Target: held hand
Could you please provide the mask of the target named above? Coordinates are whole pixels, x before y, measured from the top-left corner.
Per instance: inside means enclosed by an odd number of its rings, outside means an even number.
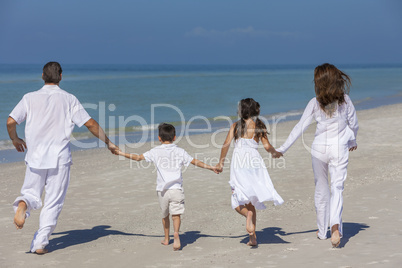
[[[351,147],[350,146],[349,151],[351,151],[357,150],[357,144],[356,146]]]
[[[272,152],[272,157],[275,158],[279,158],[284,155],[280,152],[277,152],[276,150]]]
[[[114,144],[111,142],[110,141],[107,145],[109,150],[110,150],[112,154],[119,155],[119,151],[120,151],[119,147]]]
[[[223,172],[223,164],[219,163],[215,166],[216,170],[220,173]]]
[[[214,173],[218,174],[222,172],[215,166],[216,167],[212,166],[211,169]]]
[[[27,149],[27,147],[25,141],[19,138],[12,140],[14,146],[18,152],[23,152],[25,151],[24,148]]]

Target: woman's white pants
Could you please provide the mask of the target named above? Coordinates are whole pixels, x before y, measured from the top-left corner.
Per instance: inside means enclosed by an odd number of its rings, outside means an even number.
[[[341,237],[343,233],[342,226],[343,197],[342,195],[344,188],[344,182],[347,176],[347,170],[349,151],[347,145],[312,145],[312,164],[315,181],[315,203],[317,219],[318,233],[318,237],[321,239],[326,239],[328,228],[339,223],[339,230]],[[331,181],[330,187],[329,188],[328,174],[329,173]]]
[[[21,190],[21,195],[15,201],[13,205],[15,212],[17,209],[19,201],[24,201],[27,205],[27,209],[26,216],[29,217],[31,209],[35,210],[41,208],[42,204],[41,197],[44,189],[45,193],[44,204],[40,214],[39,230],[35,234],[31,244],[30,252],[34,252],[38,249],[42,249],[49,244],[49,238],[56,226],[58,217],[62,209],[70,179],[70,164],[66,164],[54,169],[37,169],[31,168],[27,165],[24,183]]]

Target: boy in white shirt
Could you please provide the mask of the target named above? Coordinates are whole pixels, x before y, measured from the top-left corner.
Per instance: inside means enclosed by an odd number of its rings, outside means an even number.
[[[161,243],[164,245],[169,245],[169,231],[170,227],[169,214],[171,214],[174,228],[174,238],[173,249],[178,251],[181,247],[179,235],[179,231],[181,220],[180,216],[184,211],[184,195],[182,187],[183,178],[181,170],[182,166],[188,166],[190,163],[196,166],[214,171],[217,175],[219,173],[216,167],[213,167],[193,158],[183,149],[174,144],[176,137],[174,125],[163,123],[158,126],[159,131],[158,138],[162,144],[140,155],[126,153],[119,151],[118,154],[130,159],[137,161],[145,160],[154,163],[157,169],[157,184],[156,189],[159,199],[160,206],[162,211],[162,221],[165,237]]]

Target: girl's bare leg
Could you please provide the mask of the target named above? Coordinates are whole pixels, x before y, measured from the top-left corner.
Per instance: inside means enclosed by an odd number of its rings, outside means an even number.
[[[250,240],[247,244],[247,245],[252,246],[256,246],[257,244],[257,240],[255,231],[256,227],[256,211],[254,206],[250,203],[246,205],[246,206],[249,212],[248,216],[249,215],[251,214],[251,219],[252,233],[249,232],[249,240]],[[249,218],[246,219],[249,221]]]
[[[235,208],[236,212],[237,212],[242,215],[246,217],[247,217],[248,210],[246,206],[242,205],[239,206]]]
[[[168,245],[170,240],[169,233],[170,229],[170,225],[169,214],[168,216],[162,219],[163,229],[164,227],[164,233],[165,237],[164,240],[161,241],[161,244],[166,245]]]
[[[253,223],[255,228],[256,228],[256,210],[254,206],[250,203],[246,205],[247,209],[253,213],[252,220]]]
[[[180,215],[172,215],[173,224],[174,228],[174,237],[173,250],[180,250],[181,248],[181,244],[179,234],[180,227],[181,221]]]
[[[242,205],[234,209],[238,212],[238,213],[246,217],[246,229],[249,234],[250,240],[247,244],[253,246],[257,245],[256,237],[255,233],[256,215],[255,207],[254,207],[251,203],[246,205]]]

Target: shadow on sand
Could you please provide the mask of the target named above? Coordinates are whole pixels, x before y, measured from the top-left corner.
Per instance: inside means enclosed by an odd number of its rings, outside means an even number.
[[[260,231],[256,231],[257,238],[259,244],[280,244],[291,243],[282,239],[281,236],[285,236],[290,235],[289,233],[284,232],[281,228],[277,227],[264,228],[264,229]],[[225,238],[237,239],[242,238],[241,242],[246,244],[249,240],[249,235],[229,236],[225,236],[207,235],[203,234],[198,231],[189,231],[184,233],[180,236],[181,240],[182,247],[192,244],[198,239],[202,237],[206,237]],[[308,232],[315,232],[315,230],[305,231]],[[305,233],[304,231],[299,233]],[[297,233],[290,233],[293,234]]]
[[[314,232],[317,230],[311,230],[299,232],[296,232],[288,233],[282,230],[282,228],[276,227],[269,227],[265,228],[260,231],[256,231],[256,233],[258,244],[287,244],[291,242],[286,241],[281,237],[292,235],[306,233]],[[245,243],[245,244],[250,241],[249,240],[248,234],[244,239],[239,242],[241,243]]]
[[[347,223],[343,223],[343,236],[340,243],[339,248],[343,248],[349,242],[350,238],[351,238],[357,235],[360,231],[365,231],[363,230],[367,229],[371,227],[363,223],[357,223],[345,222]]]
[[[101,225],[93,227],[92,229],[73,230],[64,232],[54,233],[52,235],[63,235],[59,237],[51,239],[48,246],[46,248],[50,251],[54,251],[76,245],[88,243],[96,240],[100,238],[112,235],[137,236],[146,237],[159,237],[163,238],[163,235],[151,235],[127,233],[115,230],[111,230],[109,225]],[[256,232],[257,238],[259,244],[286,244],[291,243],[284,240],[283,237],[299,234],[308,233],[316,233],[316,229],[305,231],[288,233],[282,230],[282,228],[276,227],[268,227]],[[244,238],[239,242],[246,244],[249,240],[248,235],[230,236],[222,236],[202,234],[200,231],[188,231],[180,235],[182,247],[183,248],[196,242],[199,238],[203,237],[226,238],[235,239]],[[366,224],[345,222],[347,223],[343,223],[344,234],[341,240],[340,248],[344,247],[352,237],[356,236],[360,232],[370,227]],[[329,233],[327,237],[331,237]]]
[[[284,231],[278,227],[269,227],[256,232],[258,244],[285,244],[290,242],[285,241],[282,237],[299,234],[308,233],[314,233],[318,230],[316,229],[298,232],[292,232],[288,233]],[[343,227],[344,233],[340,243],[339,248],[344,247],[349,241],[349,240],[360,232],[370,227],[366,224],[358,223],[353,223],[347,222],[343,223]],[[240,243],[246,243],[250,240],[247,235]],[[328,237],[330,237],[330,232],[328,232]]]
[[[91,229],[74,230],[56,233],[53,233],[53,235],[64,235],[59,237],[51,239],[48,246],[46,248],[50,251],[54,251],[76,245],[87,243],[98,239],[104,237],[112,235],[137,236],[152,237],[164,237],[160,235],[151,235],[137,234],[127,233],[115,230],[110,230],[111,226],[107,225],[100,225],[94,227]]]
[[[192,244],[197,240],[202,237],[206,237],[223,238],[240,238],[245,237],[245,235],[235,236],[227,236],[209,235],[203,234],[199,231],[188,231],[180,235],[181,244],[182,248],[183,248],[188,245]]]

